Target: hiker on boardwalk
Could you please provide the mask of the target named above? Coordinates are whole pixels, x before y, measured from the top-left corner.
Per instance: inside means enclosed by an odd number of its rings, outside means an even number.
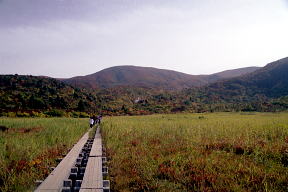
[[[100,124],[102,119],[102,115],[100,115],[96,118],[98,119],[98,124]]]
[[[96,125],[97,123],[97,117],[95,115],[93,116],[94,124],[92,125]]]
[[[92,128],[94,124],[94,120],[92,116],[91,115],[89,120],[90,128]]]
[[[94,124],[100,124],[101,123],[102,115],[98,115],[96,118],[94,115],[93,120],[94,118]]]

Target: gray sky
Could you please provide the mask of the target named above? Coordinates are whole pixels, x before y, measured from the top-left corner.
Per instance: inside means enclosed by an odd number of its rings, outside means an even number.
[[[288,0],[0,0],[0,74],[21,74],[44,75],[55,77],[69,77],[90,74],[111,66],[128,65],[147,66],[174,70],[190,74],[209,74],[229,69],[252,66],[263,66],[268,63],[288,56]]]

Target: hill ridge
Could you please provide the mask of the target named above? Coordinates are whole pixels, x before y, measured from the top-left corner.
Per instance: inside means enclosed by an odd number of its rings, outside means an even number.
[[[235,69],[220,72],[209,75],[191,75],[186,73],[175,71],[176,70],[161,69],[153,67],[145,67],[130,65],[123,65],[121,66],[115,66],[104,69],[99,71],[95,73],[84,76],[78,76],[66,79],[61,80],[65,82],[76,87],[97,89],[98,88],[109,88],[117,86],[133,86],[149,88],[153,88],[169,90],[180,90],[186,88],[197,87],[205,85],[216,81],[222,79],[229,78],[249,73],[259,69],[259,67],[251,67]]]

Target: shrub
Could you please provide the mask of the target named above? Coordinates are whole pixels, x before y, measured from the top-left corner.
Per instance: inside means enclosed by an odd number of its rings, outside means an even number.
[[[70,117],[77,118],[79,117],[79,112],[73,112],[75,111],[69,113]]]
[[[16,115],[18,117],[30,117],[30,114],[26,112],[17,112]]]
[[[90,116],[85,112],[80,112],[79,115],[80,118],[86,118]]]
[[[8,112],[7,115],[7,117],[16,117],[16,113],[14,112]]]
[[[45,114],[44,114],[40,112],[38,112],[32,111],[30,115],[32,117],[45,117]]]
[[[5,112],[0,112],[0,117],[5,117],[9,115]]]
[[[69,112],[69,116],[75,118],[85,118],[90,117],[88,116],[90,115],[85,112],[78,112],[72,111],[74,112]]]
[[[60,110],[55,109],[48,111],[47,111],[43,113],[47,115],[47,116],[54,117],[63,117],[65,114],[65,112]]]

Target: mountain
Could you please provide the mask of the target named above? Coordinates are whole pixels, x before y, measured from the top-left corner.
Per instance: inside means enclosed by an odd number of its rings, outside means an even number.
[[[193,86],[197,86],[204,85],[205,81],[194,76],[170,70],[166,70],[149,67],[125,66],[118,66],[114,67],[111,67],[90,75],[71,78],[63,81],[67,83],[77,87],[94,88],[109,88],[117,86],[131,86],[151,88],[176,89],[188,88]]]
[[[256,92],[253,94],[263,94],[268,97],[272,97],[274,98],[286,95],[288,95],[288,57],[268,64],[265,67],[258,70],[252,73],[239,78],[246,87],[246,89],[250,90],[252,92]]]
[[[119,86],[131,86],[147,88],[152,88],[168,90],[180,90],[186,88],[197,87],[205,85],[216,81],[220,79],[229,78],[249,73],[254,71],[258,69],[257,67],[244,68],[226,71],[209,75],[191,75],[170,70],[159,69],[150,67],[126,66],[117,66],[115,67],[111,67],[90,75],[74,77],[69,79],[62,79],[64,82],[74,86],[74,87],[89,88],[95,89],[100,88],[109,88]]]
[[[246,67],[244,68],[235,69],[231,70],[228,70],[213,74],[210,76],[216,76],[219,78],[216,80],[222,79],[226,79],[235,77],[244,75],[250,73],[251,73],[261,68],[262,67]]]
[[[78,85],[95,88],[103,87],[106,89],[84,89],[76,88],[63,82],[63,81],[47,77],[43,77],[19,75],[0,75],[0,116],[14,112],[21,116],[23,111],[26,111],[33,116],[33,112],[45,113],[56,109],[72,113],[76,111],[83,111],[91,113],[100,112],[105,115],[122,115],[126,114],[135,115],[158,113],[166,113],[184,111],[191,112],[224,111],[275,111],[288,109],[288,57],[280,60],[273,62],[260,69],[256,68],[241,69],[226,71],[210,75],[204,75],[194,76],[173,71],[142,67],[126,66],[112,67],[88,76],[72,78],[77,86]],[[199,86],[175,91],[170,91],[167,89],[178,89],[199,85]]]
[[[288,57],[268,64],[264,67],[257,70],[251,73],[237,77],[216,82],[201,88],[198,90],[201,94],[204,97],[211,101],[211,98],[213,98],[217,101],[221,100],[226,101],[247,101],[252,99],[257,100],[267,98],[276,98],[288,95]],[[189,91],[191,95],[191,90]]]
[[[244,67],[246,68],[241,68],[229,70],[227,70],[220,72],[209,75],[200,75],[199,78],[203,79],[204,82],[205,80],[205,84],[210,84],[216,82],[220,80],[228,79],[244,75],[251,73],[261,68],[262,67]]]

